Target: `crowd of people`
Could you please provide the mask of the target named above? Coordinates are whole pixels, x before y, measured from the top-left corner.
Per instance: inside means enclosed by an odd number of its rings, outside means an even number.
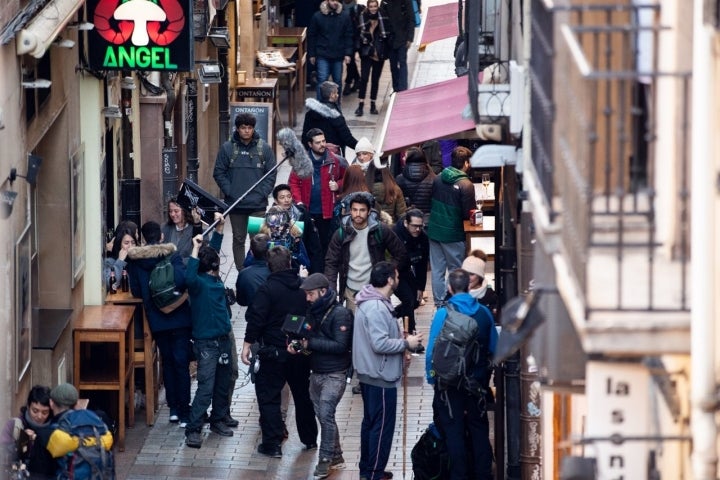
[[[486,407],[491,370],[489,361],[498,335],[494,327],[497,299],[484,272],[488,256],[477,250],[467,256],[463,223],[475,207],[475,191],[468,174],[472,152],[465,147],[430,141],[404,151],[400,173],[394,177],[388,159],[365,137],[355,139],[342,113],[341,99],[358,91],[357,117],[364,115],[369,81],[370,114],[377,114],[378,83],[385,61],[389,59],[393,91],[407,90],[407,52],[414,35],[413,0],[369,0],[364,7],[351,0],[323,0],[308,24],[308,58],[316,69],[317,97],[308,99],[301,138],[313,170],[307,178],[291,172],[287,184],[277,182],[275,152],[255,131],[256,118],[246,112],[235,117],[233,136],[220,147],[212,175],[228,205],[243,197],[228,214],[232,230],[232,256],[238,275],[233,294],[245,310],[246,331],[238,349],[225,282],[220,273],[220,255],[226,218],[216,212],[214,230],[208,240],[201,235],[206,227],[198,211],[170,199],[165,223],[121,221],[106,249],[105,272],[108,289],[119,289],[122,277],[128,277],[131,294],[142,299],[150,329],[162,358],[162,375],[170,421],[184,428],[187,447],[202,448],[205,422],[213,434],[231,438],[239,422],[231,416],[232,395],[241,362],[252,370],[262,438],[256,452],[272,458],[282,458],[282,442],[289,437],[285,416],[290,396],[294,402],[296,432],[307,450],[319,450],[315,478],[324,478],[345,465],[335,414],[350,379],[357,378],[356,392],[362,396],[360,479],[371,480],[392,478],[385,470],[391,450],[397,407],[397,390],[412,354],[425,354],[428,383],[434,387],[433,417],[448,446],[452,479],[491,479],[493,454],[488,439]],[[19,435],[30,440],[20,456],[31,473],[53,479],[68,451],[53,449],[51,439],[61,417],[77,403],[77,391],[70,384],[53,388],[34,387],[18,418],[8,422],[2,436],[3,445],[17,447]],[[467,372],[483,393],[437,382],[433,354],[452,310],[464,313],[477,321],[481,360]],[[187,295],[170,310],[157,306],[149,281],[156,266],[166,260],[173,266],[174,289]],[[423,302],[429,267],[431,271],[432,300],[436,308],[426,348],[414,312]],[[191,399],[190,361],[197,361],[197,390]],[[355,158],[346,160],[347,149],[353,149]]]

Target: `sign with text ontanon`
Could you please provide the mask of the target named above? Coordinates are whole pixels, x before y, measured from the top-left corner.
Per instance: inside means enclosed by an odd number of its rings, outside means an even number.
[[[89,65],[91,69],[102,70],[179,71],[192,71],[194,67],[192,25],[192,0],[87,0],[88,20],[96,27],[88,32]]]

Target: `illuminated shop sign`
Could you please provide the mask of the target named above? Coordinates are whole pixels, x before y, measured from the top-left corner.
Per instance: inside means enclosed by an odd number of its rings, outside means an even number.
[[[88,32],[90,68],[98,70],[120,70],[193,71],[192,0],[87,0],[89,18],[96,28]]]

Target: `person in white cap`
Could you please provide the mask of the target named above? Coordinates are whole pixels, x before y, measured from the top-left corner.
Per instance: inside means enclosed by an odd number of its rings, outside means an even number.
[[[472,251],[468,257],[462,263],[461,269],[468,273],[470,277],[469,294],[481,304],[489,308],[494,315],[497,310],[497,295],[489,284],[485,274],[487,256],[480,248]]]

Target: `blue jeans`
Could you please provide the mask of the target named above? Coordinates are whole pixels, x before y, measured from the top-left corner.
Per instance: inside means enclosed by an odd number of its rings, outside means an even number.
[[[197,388],[191,409],[190,417],[186,430],[186,434],[193,431],[197,432],[201,430],[206,412],[211,403],[213,407],[210,419],[211,424],[218,422],[229,413],[229,395],[231,380],[231,342],[228,336],[224,336],[213,339],[194,339],[194,350],[197,361]]]
[[[359,464],[360,476],[371,480],[381,480],[389,458],[395,425],[397,402],[397,388],[384,388],[360,383],[363,405],[363,418],[361,426],[361,452]]]
[[[320,87],[323,82],[328,80],[331,76],[334,83],[338,84],[338,90],[339,98],[342,98],[342,88],[343,59],[329,59],[320,57],[316,57],[317,80],[316,93],[318,101],[323,101]]]
[[[446,440],[450,462],[450,478],[460,480],[472,479],[481,480],[490,480],[494,478],[492,474],[493,451],[489,439],[489,424],[484,402],[479,402],[478,398],[468,393],[453,389],[449,389],[442,393],[436,389],[434,395],[433,404],[434,422]],[[472,459],[472,465],[468,465],[468,459]],[[441,397],[446,397],[447,402]]]
[[[432,240],[429,240],[429,246],[431,271],[431,280],[435,307],[437,307],[443,304],[447,293],[446,282],[446,273],[461,267],[465,254],[465,250],[466,246],[464,241],[459,242],[443,243]]]
[[[187,421],[190,411],[190,397],[191,381],[189,371],[191,344],[191,328],[182,328],[170,330],[154,332],[153,336],[159,349],[162,360],[163,378],[168,406],[172,414],[177,414],[182,420]],[[151,372],[145,372],[145,375],[151,375]],[[144,392],[149,396],[153,392]]]
[[[313,372],[310,377],[310,385],[309,392],[321,430],[321,438],[319,450],[319,458],[332,459],[342,454],[338,429],[335,417],[336,409],[346,389],[346,371],[322,374]]]
[[[390,49],[389,55],[389,59],[393,91],[398,92],[403,91],[408,89],[408,78],[407,55],[407,49],[405,43],[401,47]]]

